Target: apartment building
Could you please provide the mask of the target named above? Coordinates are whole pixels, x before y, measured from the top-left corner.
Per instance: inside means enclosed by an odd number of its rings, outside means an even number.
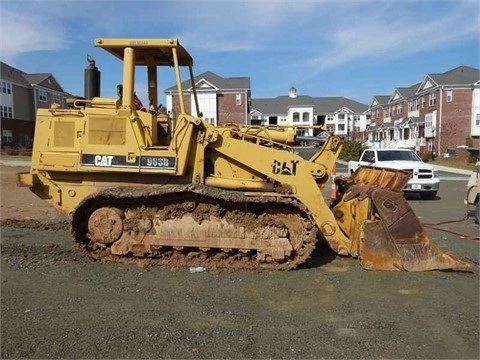
[[[425,75],[422,81],[408,87],[397,87],[387,101],[385,95],[379,95],[374,97],[370,106],[372,120],[370,125],[367,129],[368,145],[376,147],[401,147],[430,152],[434,155],[440,155],[453,152],[457,149],[468,147],[480,147],[480,69],[464,66],[460,66],[443,73],[433,73]]]
[[[292,126],[298,128],[297,133],[301,135],[314,136],[321,130],[309,127],[321,125],[324,126],[329,133],[341,136],[347,140],[353,140],[361,142],[365,141],[365,130],[370,121],[369,106],[344,97],[314,97],[302,95],[298,96],[296,87],[291,87],[288,92],[288,96],[280,96],[273,98],[252,99],[252,106],[249,120],[249,124],[254,125],[279,125],[288,127]]]
[[[208,71],[194,77],[199,105],[199,108],[203,118],[210,123],[216,126],[228,123],[235,123],[239,125],[246,125],[251,102],[250,77],[234,77],[224,78],[212,72]],[[182,82],[183,101],[186,111],[194,116],[198,116],[197,112],[194,105],[193,92],[190,80]],[[166,106],[167,110],[174,114],[178,114],[179,108],[179,95],[176,85],[165,90],[166,98]]]
[[[50,107],[53,102],[59,103],[61,106],[65,105],[65,100],[68,94],[63,89],[51,73],[28,74],[3,62],[0,62],[0,107],[1,111],[0,124],[1,142],[2,146],[7,145],[26,147],[31,146],[34,133],[36,113],[36,109]]]

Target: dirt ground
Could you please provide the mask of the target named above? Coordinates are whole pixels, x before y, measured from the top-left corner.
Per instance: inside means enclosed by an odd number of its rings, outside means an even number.
[[[369,358],[376,359],[474,359],[479,358],[479,242],[460,238],[450,233],[428,230],[432,241],[463,258],[472,260],[475,266],[471,272],[425,272],[421,273],[371,272],[363,270],[356,259],[339,257],[327,248],[319,248],[312,259],[299,269],[291,271],[251,271],[190,273],[187,269],[176,269],[95,262],[86,258],[73,246],[66,217],[57,212],[27,189],[15,186],[15,174],[27,168],[1,166],[1,348],[0,358],[137,358],[216,359],[220,358],[345,359]],[[409,201],[423,222],[461,216],[463,209],[461,201],[463,183],[453,181],[441,189],[438,202]],[[471,219],[451,227],[457,232],[475,234],[479,229]]]

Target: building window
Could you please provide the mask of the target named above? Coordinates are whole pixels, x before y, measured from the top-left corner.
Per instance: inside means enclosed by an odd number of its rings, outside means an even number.
[[[434,92],[429,95],[429,106],[434,106],[436,103],[436,93]]]
[[[326,120],[327,121],[334,121],[334,116],[332,114],[328,114],[330,115],[327,115]]]
[[[304,112],[302,115],[302,122],[309,122],[310,116],[308,115],[311,115],[307,112]]]
[[[333,125],[327,125],[327,132],[331,133],[332,134],[333,134],[335,130],[335,126]]]
[[[26,147],[30,147],[32,142],[28,134],[24,134],[22,132],[19,136],[19,144],[22,146]]]
[[[427,128],[431,128],[432,126],[432,120],[431,116],[426,116],[425,119],[425,127]]]
[[[428,148],[427,146],[428,151],[432,152],[434,149],[434,143],[433,141],[429,141],[428,144]]]
[[[53,95],[53,102],[55,102],[59,104],[60,105],[62,105],[62,97],[58,95]]]
[[[476,126],[480,126],[480,114],[476,114],[476,124],[475,122]]]
[[[409,109],[409,112],[412,112],[419,109],[419,104],[418,99],[415,99],[408,102]]]
[[[344,120],[345,118],[345,114],[339,114],[338,117],[339,120]]]
[[[339,132],[344,132],[345,130],[345,125],[343,124],[339,124],[338,127]]]
[[[354,122],[360,121],[360,115],[354,115],[353,118]]]
[[[2,130],[2,142],[13,142],[13,135],[12,130]]]
[[[447,90],[446,93],[446,100],[447,102],[451,102],[453,98],[453,91],[451,90]]]
[[[2,119],[3,118],[13,118],[13,114],[12,107],[2,106],[0,106],[0,111]]]
[[[422,104],[422,108],[425,108],[426,104],[426,100],[424,96],[421,97]]]
[[[241,105],[242,103],[241,98],[241,94],[236,94],[236,105]]]
[[[293,122],[299,122],[299,114],[298,112],[294,112],[293,115]]]
[[[401,104],[398,104],[396,107],[396,114],[401,114],[402,112],[402,108]]]
[[[2,93],[7,94],[11,94],[11,83],[6,82],[2,81],[1,86],[2,84],[2,90],[1,88]]]
[[[47,93],[46,91],[37,89],[37,95],[39,100],[43,102],[46,102],[47,100]]]

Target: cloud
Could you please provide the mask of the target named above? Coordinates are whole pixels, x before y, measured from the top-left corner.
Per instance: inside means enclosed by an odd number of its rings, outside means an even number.
[[[250,0],[222,1],[207,0],[149,1],[90,1],[86,0],[56,1],[6,1],[0,0],[0,20],[2,24],[0,47],[3,61],[33,51],[55,51],[69,48],[69,52],[82,51],[86,46],[90,51],[94,37],[177,37],[194,56],[210,66],[220,61],[227,66],[246,72],[260,66],[275,79],[281,74],[283,81],[297,84],[310,81],[317,73],[362,61],[382,63],[417,53],[429,51],[453,43],[462,43],[476,36],[478,42],[478,20],[479,6],[474,0],[456,1],[426,1],[308,0],[304,1],[284,0],[268,0],[257,2]]]
[[[303,32],[302,23],[313,14],[322,2],[316,1],[306,1],[302,2],[279,0],[273,0],[258,2],[245,0],[247,1],[208,1],[188,2],[190,22],[195,25],[183,28],[179,33],[179,38],[190,48],[195,48],[207,52],[219,52],[250,51],[267,52],[273,50],[285,49],[285,40],[295,35],[298,31]]]
[[[417,13],[408,11],[408,5],[416,5],[412,2],[406,2],[399,7],[387,6],[382,9],[377,9],[359,19],[355,17],[345,25],[337,27],[330,35],[331,45],[322,55],[315,58],[310,64],[315,70],[320,71],[340,66],[348,62],[369,58],[387,60],[394,58],[405,57],[417,53],[429,51],[457,41],[465,41],[469,36],[478,38],[479,29],[478,18],[478,6],[473,2],[467,1],[462,3],[444,2],[439,2],[440,5],[454,5],[448,11],[430,12],[428,17],[422,17],[421,10]],[[429,5],[428,1],[423,3]]]
[[[43,14],[34,12],[30,13],[12,11],[2,8],[1,13],[2,32],[0,46],[0,50],[3,58],[7,61],[11,61],[18,55],[25,53],[36,51],[50,51],[68,48],[69,44],[64,28],[56,23],[50,16]]]

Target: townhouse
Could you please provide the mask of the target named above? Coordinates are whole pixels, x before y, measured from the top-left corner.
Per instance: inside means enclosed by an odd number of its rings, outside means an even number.
[[[446,154],[456,154],[458,149],[471,148],[478,148],[480,144],[480,69],[465,66],[461,66],[442,73],[433,73],[425,75],[422,81],[408,87],[396,87],[386,102],[387,95],[380,95],[374,96],[369,109],[372,115],[370,124],[367,129],[367,145],[377,147],[411,148],[417,151],[430,153],[434,156]]]
[[[369,106],[344,97],[312,97],[303,95],[298,96],[296,87],[291,87],[288,92],[288,96],[280,96],[273,98],[252,99],[252,107],[250,113],[249,124],[267,126],[278,125],[288,127],[296,127],[299,135],[315,136],[320,132],[320,128],[311,128],[314,126],[323,126],[329,133],[341,136],[347,140],[357,141],[361,142],[365,141],[365,130],[370,121]]]
[[[396,87],[391,95],[375,95],[369,106],[344,97],[313,97],[305,95],[297,95],[297,90],[292,86],[285,97],[251,99],[250,77],[222,77],[209,71],[194,77],[202,116],[213,125],[227,124],[272,126],[277,125],[297,128],[300,135],[315,136],[320,130],[314,126],[323,126],[329,133],[341,136],[345,139],[364,143],[368,146],[412,148],[420,152],[429,152],[433,155],[452,153],[461,148],[478,148],[480,144],[480,70],[465,65],[442,73],[429,73],[419,82],[407,87]],[[49,108],[54,101],[64,107],[68,95],[50,73],[28,74],[0,61],[0,123],[1,143],[29,147],[33,138],[36,108]],[[180,106],[176,85],[164,90],[166,97],[166,107],[174,118]],[[187,112],[197,116],[196,109],[192,107],[193,92],[189,79],[181,84]]]
[[[52,74],[46,73],[29,74],[0,61],[0,116],[0,123],[1,143],[3,147],[7,145],[14,146],[29,147],[32,143],[35,125],[36,111],[39,108],[49,108],[54,101],[64,107],[68,94],[63,89]]]
[[[194,82],[196,86],[197,96],[202,117],[211,124],[217,126],[228,123],[233,123],[246,126],[251,103],[250,77],[233,77],[225,78],[208,71],[194,77]],[[190,79],[181,83],[184,103],[186,111],[194,116],[198,116],[193,99],[194,96]],[[167,111],[175,117],[179,110],[179,97],[176,85],[165,90]]]

